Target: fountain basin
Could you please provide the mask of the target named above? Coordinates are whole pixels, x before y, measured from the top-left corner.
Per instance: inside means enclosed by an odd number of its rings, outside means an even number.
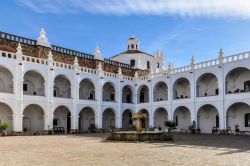
[[[134,131],[118,131],[116,132],[111,132],[107,138],[107,140],[118,141],[137,141],[141,142],[148,141],[173,141],[173,137],[172,133],[165,132],[145,131],[140,132]]]

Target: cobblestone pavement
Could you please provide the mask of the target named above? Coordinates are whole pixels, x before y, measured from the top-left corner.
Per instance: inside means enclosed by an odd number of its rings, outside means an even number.
[[[243,166],[250,166],[250,137],[238,136],[204,135],[175,135],[175,142],[149,143],[137,143],[115,142],[110,142],[104,141],[105,134],[85,134],[83,135],[68,135],[46,136],[26,136],[4,137],[0,137],[0,165],[8,166],[11,165],[54,165],[81,165],[85,166],[92,165],[113,166],[111,165],[120,166],[127,165],[131,166],[146,165],[144,166],[177,165],[186,165],[190,166],[197,165],[227,165],[234,166],[238,165]]]

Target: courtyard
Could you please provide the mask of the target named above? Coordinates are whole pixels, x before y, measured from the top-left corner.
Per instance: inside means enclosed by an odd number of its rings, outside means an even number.
[[[121,166],[126,165],[143,165],[147,166],[158,165],[241,165],[250,165],[250,137],[240,136],[214,135],[195,135],[175,134],[175,142],[169,142],[152,143],[147,142],[141,143],[113,142],[105,141],[106,134],[84,134],[80,135],[65,135],[43,136],[24,136],[0,137],[0,165],[85,165],[83,166],[92,165],[117,165]]]

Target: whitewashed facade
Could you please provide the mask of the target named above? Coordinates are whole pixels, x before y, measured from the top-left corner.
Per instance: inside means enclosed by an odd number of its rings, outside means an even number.
[[[241,131],[250,131],[250,52],[241,53],[229,56],[224,56],[222,49],[219,53],[218,58],[209,61],[198,63],[192,58],[190,65],[178,68],[174,68],[171,63],[166,70],[163,70],[163,53],[157,52],[155,56],[151,56],[142,52],[136,54],[136,56],[132,56],[135,52],[124,54],[120,54],[111,59],[130,64],[131,60],[136,57],[135,68],[143,69],[147,69],[147,61],[150,61],[150,74],[139,78],[136,72],[135,77],[123,76],[120,67],[118,73],[110,73],[103,71],[103,66],[100,64],[97,69],[91,69],[79,66],[77,56],[73,65],[61,63],[54,61],[52,53],[50,52],[47,59],[41,59],[24,55],[22,51],[22,44],[19,44],[15,53],[0,50],[0,123],[6,122],[10,125],[9,132],[13,131],[18,132],[29,131],[34,132],[39,131],[50,130],[55,126],[60,126],[65,128],[66,132],[77,130],[87,130],[91,123],[100,129],[107,129],[111,127],[122,128],[128,128],[131,123],[131,113],[142,112],[148,114],[144,128],[163,127],[166,120],[172,120],[176,122],[179,129],[187,129],[193,120],[197,122],[197,127],[200,128],[202,133],[211,133],[214,126],[220,129],[226,129],[230,127],[234,131],[234,125],[238,124]],[[43,30],[42,30],[37,42],[37,44],[47,47],[51,47]],[[104,60],[98,47],[95,52],[95,59]],[[128,51],[130,48],[131,40],[128,41]],[[139,43],[136,49],[139,50]]]

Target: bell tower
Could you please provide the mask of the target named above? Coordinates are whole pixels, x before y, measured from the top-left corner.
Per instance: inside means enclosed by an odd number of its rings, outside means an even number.
[[[139,50],[139,47],[140,41],[136,38],[134,34],[132,34],[127,43],[127,50]]]

